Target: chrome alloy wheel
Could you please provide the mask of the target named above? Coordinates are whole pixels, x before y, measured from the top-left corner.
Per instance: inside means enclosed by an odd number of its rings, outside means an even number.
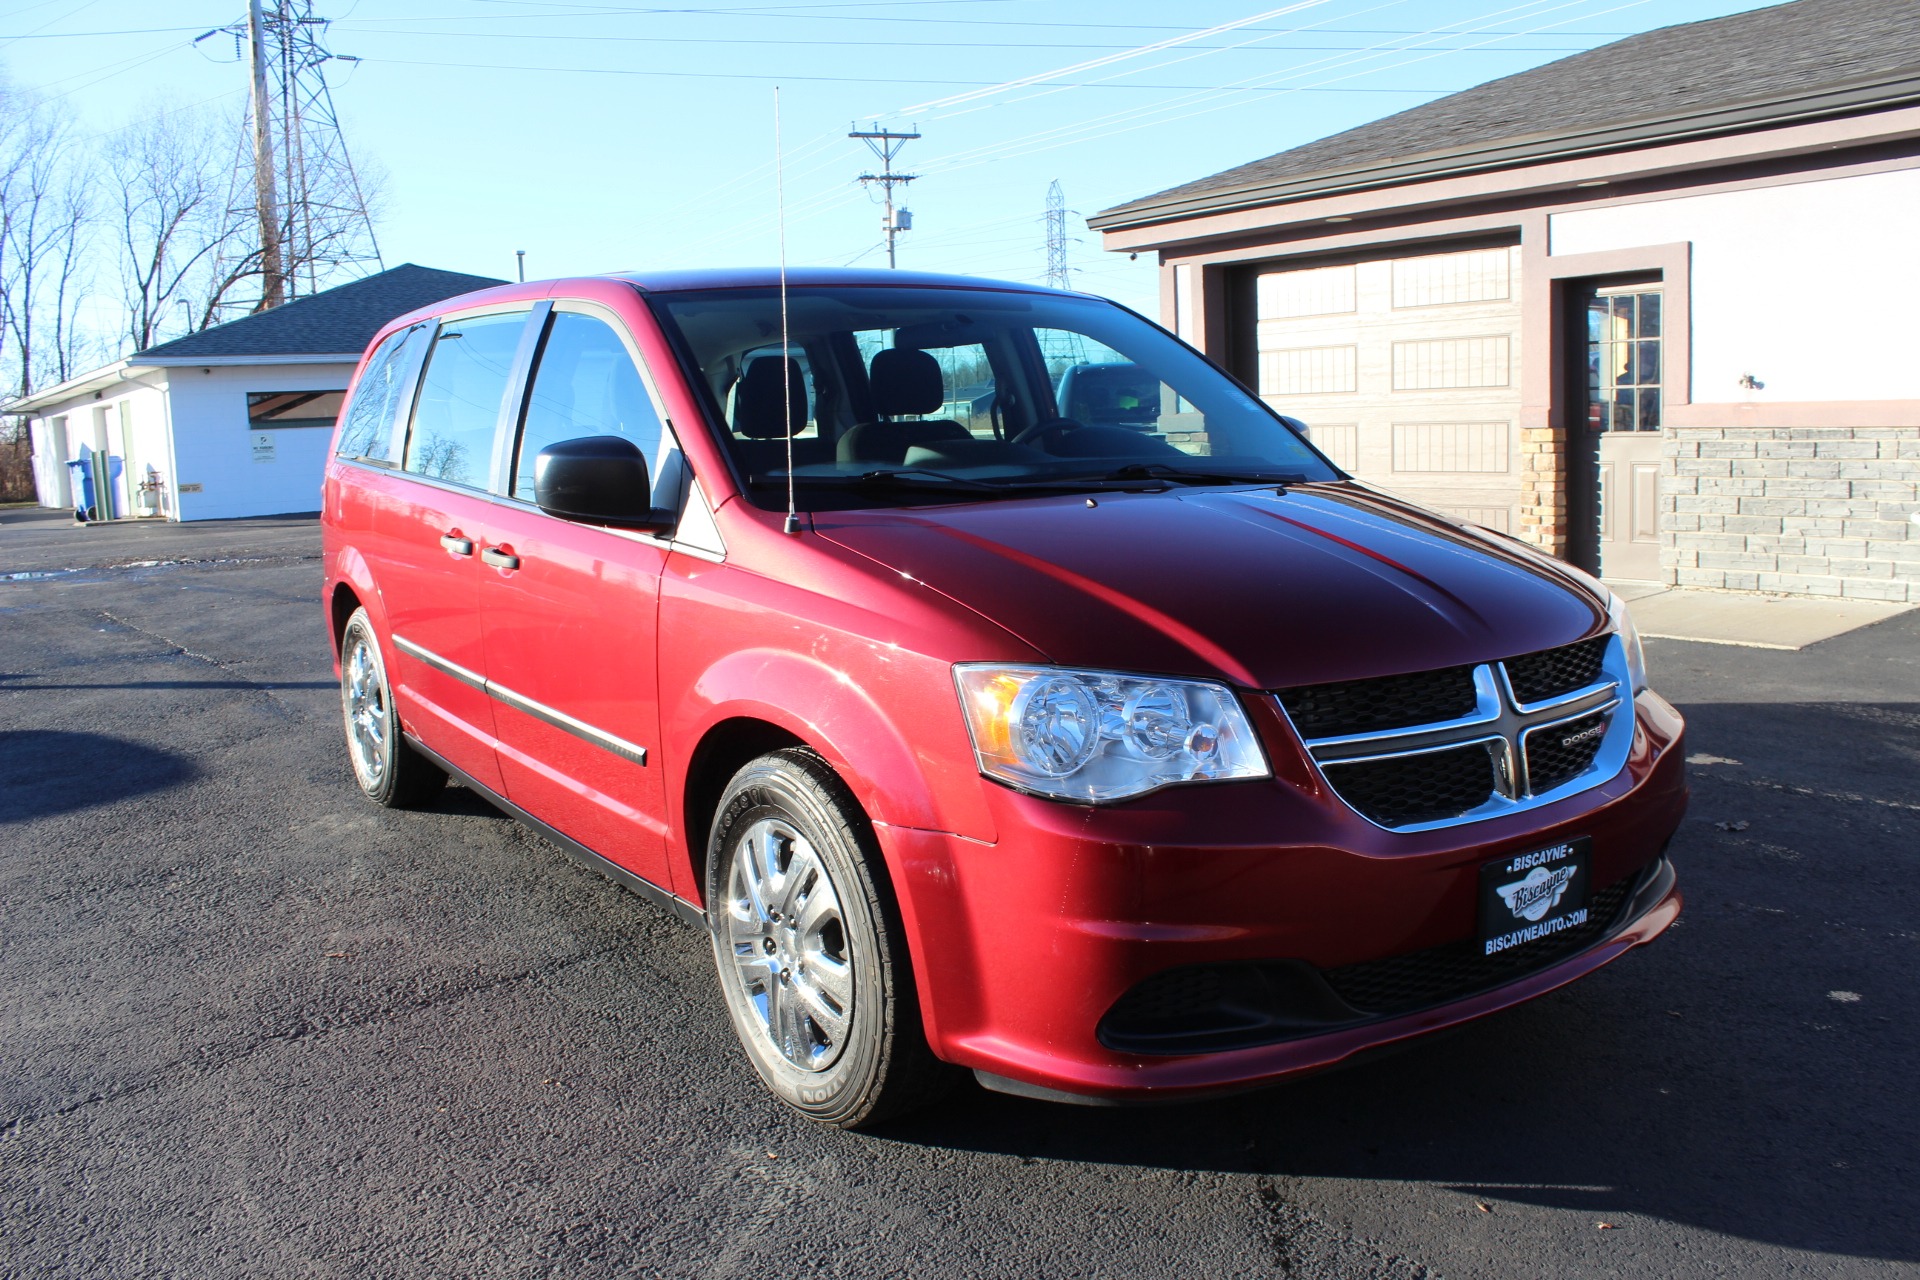
[[[853,974],[841,904],[819,854],[796,828],[777,818],[763,818],[749,825],[736,846],[728,885],[726,926],[734,983],[756,1014],[759,1028],[790,1066],[817,1073],[831,1067],[845,1049],[855,998]]]
[[[349,745],[356,771],[367,788],[377,788],[388,768],[390,753],[387,712],[383,678],[369,640],[364,634],[355,634],[343,663],[343,700]]]

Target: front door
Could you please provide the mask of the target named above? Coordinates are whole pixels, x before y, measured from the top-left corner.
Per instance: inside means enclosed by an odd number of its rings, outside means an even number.
[[[402,457],[402,474],[389,473],[370,481],[369,533],[363,545],[387,612],[393,650],[387,656],[402,720],[431,748],[488,789],[503,789],[494,746],[494,711],[488,696],[481,620],[482,538],[493,503],[488,494],[497,431],[529,313],[520,309],[444,320],[436,329],[416,396]]]
[[[577,437],[617,435],[632,439],[648,459],[658,493],[677,484],[663,451],[671,446],[629,348],[608,318],[557,303],[537,355],[519,439],[507,468],[507,500],[496,504],[481,553],[480,605],[503,779],[509,799],[547,824],[661,888],[673,890],[666,857],[665,795],[658,739],[656,636],[659,582],[668,548],[659,538],[550,517],[533,505],[536,454],[545,446]]]
[[[1589,500],[1572,504],[1576,519],[1585,525],[1583,541],[1592,548],[1590,565],[1605,579],[1660,581],[1658,489],[1662,434],[1663,338],[1662,295],[1658,287],[1641,284],[1596,288],[1584,300],[1584,396],[1572,430],[1584,438],[1570,442],[1575,468],[1588,469]]]

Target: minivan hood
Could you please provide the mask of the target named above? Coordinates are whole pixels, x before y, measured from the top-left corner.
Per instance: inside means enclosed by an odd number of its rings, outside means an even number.
[[[910,509],[827,512],[814,516],[815,532],[927,586],[994,621],[1060,664],[1218,678],[1246,687],[1273,688],[1407,672],[1507,657],[1573,642],[1604,628],[1607,604],[1583,576],[1507,538],[1447,520],[1352,481],[1256,489],[1180,489],[980,502]]]

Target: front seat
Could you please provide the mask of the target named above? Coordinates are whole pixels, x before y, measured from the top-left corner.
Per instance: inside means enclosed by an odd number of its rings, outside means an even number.
[[[938,360],[927,351],[911,348],[890,348],[875,353],[869,369],[869,386],[877,421],[857,425],[840,437],[836,450],[837,461],[902,465],[910,447],[946,440],[972,440],[971,433],[954,420],[902,419],[904,415],[920,415],[935,412],[946,402],[944,380]]]
[[[734,441],[734,453],[749,474],[762,476],[785,470],[788,447],[786,439],[804,430],[810,417],[805,379],[798,361],[791,358],[764,356],[753,360],[734,391],[733,432],[746,439]],[[796,455],[796,465],[806,459]],[[783,389],[782,373],[787,381]]]

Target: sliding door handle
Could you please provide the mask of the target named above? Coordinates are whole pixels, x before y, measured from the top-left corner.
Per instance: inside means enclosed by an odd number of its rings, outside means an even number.
[[[461,556],[470,556],[473,552],[474,546],[471,540],[460,535],[455,529],[439,537],[439,544],[450,553]]]
[[[520,559],[508,550],[497,548],[486,548],[481,553],[481,559],[485,564],[498,568],[509,570],[517,570],[520,566]]]

